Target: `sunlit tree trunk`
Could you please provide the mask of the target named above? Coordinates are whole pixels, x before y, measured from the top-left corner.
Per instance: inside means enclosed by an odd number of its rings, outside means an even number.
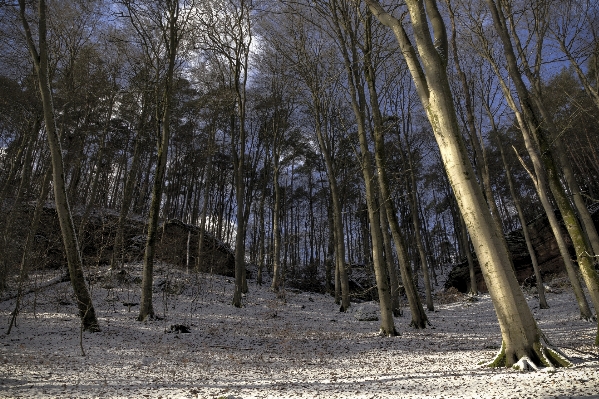
[[[534,106],[543,113],[543,104],[537,93],[532,95],[527,88],[519,71],[516,57],[507,26],[505,16],[502,9],[496,5],[495,0],[486,0],[492,15],[495,28],[502,42],[505,56],[509,67],[509,72],[517,92],[525,122],[530,130],[539,148],[543,164],[546,171],[549,185],[575,249],[580,270],[588,289],[595,309],[599,309],[599,278],[592,261],[591,250],[587,246],[583,231],[578,221],[577,216],[568,199],[559,178],[556,162],[557,157],[556,150],[551,144],[551,138],[541,123],[539,116],[535,114]],[[594,345],[599,346],[599,324]],[[551,123],[549,119],[545,118],[545,123]]]
[[[452,29],[451,42],[454,63],[464,95],[467,126],[468,132],[471,138],[472,147],[475,153],[477,167],[476,171],[479,175],[486,199],[492,215],[498,229],[502,232],[502,224],[498,208],[494,198],[491,183],[490,176],[485,148],[481,138],[479,138],[479,129],[476,128],[474,111],[474,107],[472,103],[471,92],[467,77],[461,66],[460,61],[456,35],[457,31],[455,25],[455,17],[453,9],[451,8],[450,1],[447,1]]]
[[[497,77],[507,103],[513,111],[521,131],[524,143],[533,166],[533,171],[527,170],[532,179],[545,213],[546,214],[563,260],[565,268],[578,304],[582,319],[589,319],[592,315],[574,266],[558,220],[555,213],[550,197],[550,189],[547,182],[547,174],[545,170],[543,162],[531,133],[532,128],[530,128],[523,114],[517,106],[514,98],[506,82],[499,71],[499,67],[492,57],[486,56]],[[521,162],[525,167],[525,163]]]
[[[496,227],[467,155],[466,149],[461,137],[446,70],[447,54],[447,40],[445,27],[435,0],[406,0],[418,51],[419,57],[401,22],[384,11],[377,1],[366,0],[375,16],[384,24],[390,27],[394,32],[416,85],[418,94],[431,124],[441,153],[441,157],[459,206],[471,236],[477,256],[495,308],[503,338],[502,351],[492,364],[511,366],[524,356],[537,363],[548,357],[542,352],[541,334],[516,279],[505,239]]]

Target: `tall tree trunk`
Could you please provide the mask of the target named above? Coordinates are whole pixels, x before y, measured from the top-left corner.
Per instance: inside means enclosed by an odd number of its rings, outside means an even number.
[[[79,225],[78,234],[82,242],[82,251],[85,244],[84,235],[84,231],[93,208],[96,203],[96,198],[99,188],[100,176],[102,175],[105,155],[107,151],[106,146],[106,140],[108,133],[108,127],[111,122],[115,99],[115,93],[111,93],[113,94],[110,99],[109,109],[100,141],[98,150],[95,158],[96,170],[93,174],[91,189],[89,196],[89,200],[85,201],[86,196],[81,197],[85,203],[85,208]]]
[[[54,195],[56,207],[68,264],[69,274],[76,298],[83,329],[89,331],[99,331],[99,327],[91,297],[87,288],[83,273],[83,267],[72,217],[66,192],[61,144],[56,127],[48,65],[48,47],[46,37],[47,33],[46,26],[46,0],[38,0],[38,12],[39,20],[38,31],[39,49],[36,49],[25,11],[26,7],[25,0],[19,0],[20,15],[25,32],[28,46],[36,71],[43,107],[43,112],[52,163]]]
[[[26,151],[29,147],[29,143],[32,138],[28,133],[22,134],[17,146],[16,154],[15,154],[6,161],[11,165],[7,169],[2,171],[2,175],[4,175],[0,177],[5,177],[4,183],[0,192],[0,203],[4,203],[3,202],[9,190],[14,183],[15,177]]]
[[[267,157],[264,163],[265,166],[263,170],[262,184],[261,195],[258,212],[259,216],[258,239],[258,263],[257,284],[261,286],[263,278],[263,271],[265,267],[265,257],[266,253],[265,242],[266,235],[265,228],[265,207],[266,191],[268,179],[268,174],[266,166],[269,164]]]
[[[478,129],[476,128],[474,110],[471,97],[471,92],[466,75],[461,67],[456,37],[457,33],[455,25],[455,16],[449,0],[448,1],[449,14],[452,28],[451,43],[453,54],[453,58],[456,69],[464,94],[465,106],[468,132],[471,138],[472,147],[475,153],[476,164],[482,163],[475,170],[479,175],[487,202],[494,220],[499,230],[503,232],[502,224],[497,205],[494,199],[491,183],[487,159],[483,141],[479,137]]]
[[[486,110],[492,125],[492,130],[498,143],[503,166],[504,166],[506,178],[513,201],[516,208],[531,261],[535,275],[537,290],[539,297],[539,305],[541,309],[548,309],[549,307],[545,295],[545,289],[535,251],[531,241],[530,234],[519,199],[519,195],[516,191],[509,165],[508,165],[500,136],[495,125],[495,121],[488,104],[483,104]]]
[[[574,267],[558,220],[555,214],[549,195],[550,189],[547,182],[547,174],[544,168],[542,160],[535,145],[534,139],[530,131],[532,130],[528,125],[523,114],[517,106],[514,98],[507,84],[500,74],[498,66],[491,57],[489,60],[498,79],[505,98],[508,104],[513,111],[521,131],[524,143],[532,163],[534,173],[527,169],[532,180],[550,225],[561,255],[579,307],[581,318],[588,320],[592,315],[591,311]],[[525,163],[521,160],[522,165],[526,168]]]
[[[400,285],[394,260],[392,248],[392,240],[388,226],[389,226],[385,210],[380,212],[380,222],[382,233],[384,248],[384,256],[389,278],[392,309],[393,315],[396,317],[402,316],[402,312],[400,302]]]
[[[417,184],[415,176],[415,167],[410,150],[408,146],[407,153],[408,168],[410,171],[410,199],[412,219],[414,227],[414,232],[421,265],[423,272],[427,309],[430,311],[434,311],[434,305],[432,295],[432,291],[429,272],[429,268],[424,246],[423,239],[421,233],[422,229],[419,216],[419,211],[417,189]]]
[[[528,128],[521,115],[517,112],[517,117],[521,124],[521,129],[526,147],[533,164],[534,170],[534,174],[529,170],[529,174],[532,179],[549,222],[560,252],[580,310],[581,318],[588,320],[592,317],[592,313],[586,298],[574,266],[572,262],[568,248],[564,238],[563,233],[550,201],[548,193],[546,173],[542,166],[542,161],[533,145]],[[524,167],[526,165],[521,161]]]
[[[316,90],[312,90],[312,98],[315,110],[315,130],[320,149],[324,159],[330,188],[332,219],[332,231],[334,243],[335,263],[335,290],[336,304],[339,298],[341,304],[340,311],[344,312],[348,310],[350,306],[349,285],[348,277],[346,269],[346,259],[341,200],[337,183],[337,175],[330,147],[324,137],[322,122],[322,108],[319,94]]]
[[[537,108],[542,110],[543,106],[541,99],[529,92],[518,69],[518,64],[507,27],[505,17],[501,8],[497,7],[494,0],[486,0],[491,12],[495,28],[502,42],[505,56],[509,67],[509,72],[517,92],[525,121],[537,143],[541,154],[541,159],[545,168],[550,188],[562,216],[576,252],[578,264],[588,289],[595,309],[599,309],[599,277],[595,269],[590,255],[591,251],[587,246],[582,228],[560,182],[555,160],[558,159],[555,148],[551,146],[551,141],[548,133],[540,123],[541,119],[536,115],[533,106],[533,100]],[[595,345],[599,346],[599,324],[595,340]]]
[[[116,269],[123,266],[125,261],[124,240],[124,229],[125,221],[129,213],[132,203],[133,193],[139,170],[141,158],[141,151],[142,135],[145,128],[146,111],[147,107],[147,100],[142,105],[142,110],[139,125],[135,136],[134,145],[133,156],[130,169],[126,176],[121,207],[117,224],[117,228],[115,236],[115,241],[111,258],[111,269]]]
[[[352,109],[356,119],[360,148],[359,161],[363,176],[365,185],[366,204],[368,211],[368,219],[370,227],[370,235],[372,242],[372,258],[377,286],[381,319],[380,334],[387,336],[396,336],[397,332],[394,325],[392,307],[387,272],[385,265],[383,253],[383,245],[379,214],[380,210],[375,177],[366,131],[366,97],[360,74],[359,58],[357,54],[356,32],[345,26],[346,32],[349,37],[349,43],[342,32],[342,26],[347,23],[347,15],[343,15],[344,11],[335,0],[332,9],[336,32],[343,55],[344,63],[348,80]]]
[[[460,228],[460,235],[459,239],[462,244],[462,247],[467,260],[468,265],[470,285],[469,294],[474,296],[478,295],[478,288],[475,270],[474,262],[471,251],[470,246],[470,241],[468,235],[468,231],[464,219],[461,214],[456,216],[459,220]]]
[[[385,165],[385,156],[383,132],[383,122],[376,87],[374,67],[372,63],[371,21],[370,14],[366,19],[366,49],[364,57],[365,75],[370,95],[371,111],[374,123],[373,136],[375,147],[375,160],[377,168],[377,180],[381,195],[382,211],[386,213],[384,220],[389,221],[402,273],[402,279],[408,299],[412,317],[411,326],[418,328],[425,328],[428,320],[421,303],[414,280],[409,275],[408,269],[410,268],[405,245],[405,240],[399,228],[394,203],[389,188]]]
[[[568,186],[583,229],[589,241],[590,246],[591,247],[596,258],[599,258],[599,235],[583,198],[580,187],[573,172],[572,165],[567,153],[562,137],[555,137],[554,133],[554,142],[563,174]]]
[[[280,206],[281,200],[281,196],[279,182],[279,155],[278,150],[275,148],[273,156],[273,180],[274,202],[274,208],[272,226],[274,244],[273,249],[273,276],[271,285],[271,289],[277,292],[281,283],[280,278],[281,271],[280,268],[281,242],[280,224],[279,221],[281,211]],[[275,137],[275,142],[277,141]]]
[[[415,82],[418,94],[430,121],[439,147],[444,166],[474,245],[475,250],[497,314],[503,340],[501,352],[491,365],[511,366],[524,357],[539,362],[548,358],[541,344],[541,334],[516,279],[505,240],[492,221],[492,216],[468,159],[466,148],[461,137],[446,70],[447,54],[447,39],[444,23],[434,0],[406,0],[418,50],[419,57],[401,22],[384,11],[376,0],[366,0],[372,11],[381,22],[393,30]],[[560,365],[561,359],[551,353],[549,358]],[[431,36],[431,27],[435,41]]]
[[[15,219],[20,212],[18,208],[21,204],[26,191],[30,184],[32,168],[32,156],[36,141],[41,125],[41,120],[36,116],[31,130],[28,135],[28,139],[22,141],[22,145],[26,146],[21,173],[21,177],[19,185],[15,194],[11,208],[7,213],[1,237],[0,252],[6,254],[6,252],[10,245],[9,240],[12,231],[12,226]],[[0,260],[0,291],[6,289],[6,280],[8,276],[8,258],[5,254]],[[0,204],[2,204],[2,198],[0,198]]]
[[[155,317],[152,301],[153,273],[155,245],[158,229],[158,223],[166,169],[170,136],[170,124],[173,93],[173,83],[177,50],[180,38],[181,28],[178,24],[179,12],[179,2],[170,0],[167,4],[167,22],[163,34],[166,39],[165,45],[167,50],[168,61],[161,101],[156,101],[163,106],[157,108],[156,120],[159,121],[160,133],[157,144],[157,161],[148,221],[148,230],[144,255],[144,264],[142,278],[142,288],[138,321],[144,321]]]
[[[196,256],[195,266],[196,272],[203,271],[204,269],[204,257],[206,256],[204,248],[205,242],[206,224],[208,205],[211,184],[212,180],[211,155],[209,155],[208,164],[206,167],[205,173],[204,196],[202,204],[202,209],[200,217],[200,223],[198,237],[197,258]]]
[[[195,262],[196,273],[204,269],[204,259],[205,255],[204,250],[204,244],[206,228],[206,221],[208,209],[209,195],[212,187],[213,171],[213,159],[216,145],[215,138],[216,128],[210,128],[210,134],[209,138],[207,159],[204,171],[205,176],[203,185],[204,193],[202,204],[202,209],[200,217],[200,223],[198,237],[198,241],[197,254]]]
[[[238,31],[234,33],[235,37],[235,53],[234,58],[231,62],[234,72],[234,87],[236,95],[236,108],[239,132],[236,132],[234,119],[232,125],[232,138],[231,142],[234,170],[234,176],[237,228],[235,244],[235,284],[232,304],[236,307],[242,307],[242,295],[246,287],[245,250],[245,235],[246,231],[244,210],[245,210],[244,202],[246,194],[245,180],[246,166],[245,156],[246,146],[246,87],[248,75],[248,63],[251,40],[250,13],[250,5],[245,0],[241,0],[236,22]],[[249,38],[249,43],[246,43],[246,34]]]

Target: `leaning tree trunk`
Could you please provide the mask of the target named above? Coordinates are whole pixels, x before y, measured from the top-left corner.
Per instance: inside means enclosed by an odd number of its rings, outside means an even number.
[[[497,64],[490,60],[492,66],[496,74],[499,78],[499,82],[505,98],[508,104],[513,111],[521,131],[526,149],[533,165],[533,171],[527,170],[532,180],[544,210],[549,222],[560,252],[580,310],[581,318],[588,320],[592,317],[592,313],[590,309],[574,266],[571,259],[562,231],[549,197],[549,193],[550,189],[547,185],[547,178],[543,163],[536,148],[528,125],[521,111],[517,106],[510,90],[499,72]],[[526,168],[525,163],[521,161],[522,165]]]
[[[494,199],[486,153],[484,145],[478,134],[475,121],[474,107],[472,103],[471,92],[466,75],[462,69],[459,58],[459,53],[457,45],[457,31],[455,25],[454,12],[448,0],[448,5],[450,20],[452,28],[451,40],[451,44],[453,52],[453,59],[457,74],[463,90],[466,115],[467,129],[471,139],[472,148],[473,148],[477,165],[476,171],[479,175],[487,202],[498,229],[502,232],[502,224],[497,205]]]
[[[525,84],[519,69],[516,57],[508,31],[504,14],[502,9],[496,5],[494,0],[487,0],[493,19],[494,25],[502,41],[505,56],[508,63],[508,69],[518,95],[525,122],[535,138],[541,154],[541,159],[546,170],[549,186],[560,211],[564,223],[572,241],[577,257],[579,267],[588,289],[595,309],[599,309],[599,276],[595,270],[590,254],[592,250],[588,248],[582,228],[561,184],[555,160],[560,158],[555,154],[556,149],[552,146],[548,132],[542,127],[541,120],[535,112],[534,101],[537,109],[543,111],[544,106],[538,95],[531,95]],[[594,345],[599,346],[599,323]],[[546,123],[552,123],[547,118]]]
[[[582,227],[589,240],[590,247],[591,247],[596,258],[599,257],[599,235],[586,205],[583,199],[580,187],[574,175],[571,162],[567,154],[563,140],[561,137],[557,137],[554,141],[559,158],[560,163],[563,174],[571,193],[573,201],[579,216]]]
[[[87,288],[83,272],[83,267],[72,217],[66,192],[62,154],[60,139],[56,128],[48,65],[48,50],[46,36],[46,2],[42,0],[38,2],[39,22],[38,36],[39,44],[39,53],[34,43],[32,34],[25,13],[25,0],[19,0],[20,14],[25,32],[30,54],[34,64],[42,100],[44,118],[51,157],[53,173],[53,182],[55,202],[65,250],[70,278],[74,291],[83,329],[89,331],[99,331],[99,327],[91,297]]]
[[[404,237],[401,233],[397,219],[396,212],[389,187],[386,172],[382,116],[380,112],[380,106],[376,89],[374,68],[372,64],[371,55],[370,16],[366,20],[366,51],[364,57],[365,68],[366,72],[365,75],[370,95],[371,108],[374,124],[373,136],[375,145],[375,160],[378,172],[377,175],[378,183],[381,195],[382,211],[386,213],[386,219],[390,225],[395,246],[398,255],[402,277],[402,281],[407,295],[412,317],[410,325],[416,328],[425,328],[428,320],[421,303],[414,280],[411,275],[411,270],[408,260]]]
[[[495,132],[499,148],[502,161],[505,171],[506,178],[513,201],[518,214],[523,233],[535,275],[537,290],[539,297],[539,305],[541,309],[548,309],[549,307],[545,295],[545,289],[536,254],[532,242],[528,228],[520,202],[518,193],[516,191],[510,169],[506,159],[502,144],[499,135],[496,130],[495,123],[490,112],[488,112],[492,122],[492,131]]]
[[[344,64],[348,80],[352,109],[356,119],[360,149],[359,162],[362,171],[365,187],[365,192],[372,245],[372,257],[378,294],[381,317],[380,334],[386,336],[393,336],[397,334],[394,324],[391,300],[387,273],[383,255],[383,244],[380,225],[380,211],[375,177],[366,130],[366,96],[361,82],[359,60],[357,53],[356,32],[349,32],[349,39],[344,36],[341,26],[349,22],[339,15],[339,6],[336,1],[332,9],[336,33],[343,54]]]
[[[409,146],[407,146],[406,155],[408,167],[410,174],[410,200],[412,220],[414,227],[415,238],[421,265],[423,271],[423,275],[425,287],[425,292],[427,308],[430,311],[434,311],[434,305],[432,295],[432,290],[429,272],[429,267],[424,247],[424,244],[421,233],[422,228],[419,216],[418,198],[417,191],[417,184],[415,176],[415,167]],[[408,142],[407,133],[406,135],[406,145]]]
[[[561,357],[545,350],[541,342],[541,334],[515,276],[510,255],[504,238],[495,225],[481,189],[477,182],[460,132],[446,70],[447,52],[447,40],[444,23],[434,0],[406,0],[418,50],[418,56],[401,22],[384,11],[376,0],[366,0],[372,11],[381,22],[392,28],[412,75],[438,144],[444,166],[474,245],[475,250],[497,314],[503,340],[501,352],[492,364],[511,366],[523,358],[547,364],[551,361],[562,365]],[[431,26],[435,41],[431,36]]]

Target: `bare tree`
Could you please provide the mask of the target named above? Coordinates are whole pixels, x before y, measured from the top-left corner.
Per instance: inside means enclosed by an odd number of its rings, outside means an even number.
[[[530,91],[525,84],[524,80],[518,68],[518,64],[512,38],[516,44],[516,49],[522,50],[513,22],[509,6],[506,2],[497,3],[493,0],[487,0],[494,24],[502,43],[505,56],[508,63],[508,69],[517,93],[525,122],[536,142],[540,151],[541,159],[548,176],[548,182],[576,251],[578,264],[595,308],[599,310],[599,276],[594,268],[591,254],[592,250],[587,245],[583,229],[578,221],[577,216],[566,195],[558,174],[558,164],[560,149],[552,145],[552,140],[560,140],[555,134],[555,128],[540,96],[539,81],[534,77],[539,75],[541,65],[543,29],[538,29],[536,34],[540,35],[536,53],[536,62],[533,73],[524,56],[520,58],[524,70],[532,84]],[[599,347],[599,323],[595,343]],[[512,28],[512,36],[508,28],[508,20]]]
[[[418,54],[401,21],[385,11],[376,0],[366,0],[374,15],[384,24],[393,30],[417,87],[417,91],[433,129],[449,179],[473,242],[498,318],[503,338],[502,349],[491,365],[503,365],[511,367],[521,359],[528,359],[533,362],[549,362],[559,365],[570,363],[553,351],[544,350],[548,344],[542,341],[542,335],[527,304],[513,271],[511,258],[503,235],[492,220],[492,216],[468,159],[465,146],[461,137],[446,70],[447,65],[448,43],[444,21],[439,11],[435,0],[406,0]]]
[[[54,196],[68,264],[69,274],[76,298],[83,329],[89,331],[99,331],[99,327],[91,297],[87,288],[83,272],[83,264],[67,195],[64,177],[64,169],[61,144],[56,125],[48,64],[49,60],[47,33],[47,6],[45,0],[39,0],[37,10],[37,24],[38,46],[35,45],[32,31],[30,27],[25,0],[19,0],[20,15],[25,33],[28,47],[35,69],[42,101],[45,126],[52,160]]]
[[[142,291],[140,309],[138,320],[142,321],[155,317],[152,301],[153,273],[155,246],[168,153],[169,142],[171,135],[171,121],[173,90],[173,83],[181,41],[186,34],[195,1],[167,0],[163,2],[125,0],[121,1],[126,11],[126,16],[138,35],[146,60],[151,66],[158,85],[154,88],[157,102],[156,113],[157,146],[158,152],[157,161],[148,221],[148,229],[144,259],[144,266],[142,280]]]

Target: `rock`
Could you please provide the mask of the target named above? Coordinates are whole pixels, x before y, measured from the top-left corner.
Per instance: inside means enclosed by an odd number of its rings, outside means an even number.
[[[372,308],[372,306],[368,306],[367,304],[363,304],[363,305],[357,308],[354,313],[354,318],[359,321],[378,321],[378,310]]]
[[[175,334],[184,333],[189,333],[191,332],[189,326],[178,324],[174,324],[176,325],[171,325],[170,328],[169,333],[177,333]]]
[[[566,270],[556,241],[546,215],[543,214],[528,223],[527,227],[530,233],[532,244],[536,254],[542,276],[560,274]],[[521,228],[508,233],[505,237],[511,254],[517,280],[526,289],[536,288],[536,282],[532,265]],[[464,260],[454,265],[445,283],[446,290],[452,287],[463,293],[469,292],[470,286],[468,263]],[[488,292],[481,270],[475,257],[474,260],[478,292]],[[556,215],[560,221],[564,238],[572,255],[574,255],[574,250],[558,211]],[[599,227],[599,205],[589,209],[596,227]]]
[[[87,221],[84,232],[79,238],[81,255],[85,264],[102,265],[110,264],[113,257],[113,246],[120,213],[109,209],[96,209]],[[190,264],[194,266],[198,251],[199,227],[173,219],[161,224],[156,239],[156,260],[180,267],[186,267],[187,257],[188,237],[190,252]],[[39,268],[56,269],[66,268],[67,263],[64,251],[57,214],[53,204],[49,203],[43,208],[38,232],[35,237],[35,245],[32,251],[32,258],[39,258]],[[235,258],[231,247],[205,230],[203,238],[201,271],[230,276],[234,276]],[[123,233],[124,241],[124,263],[143,259],[146,242],[146,220],[139,217],[132,217],[125,220]],[[11,246],[15,251],[3,255],[9,262],[9,267],[17,270],[21,257],[16,251],[26,239],[28,222],[16,228],[11,236]],[[119,271],[110,276],[110,281],[103,277],[103,282],[112,285],[125,283],[138,284],[128,273]],[[35,208],[35,203],[27,203],[17,210],[16,220],[30,220]],[[74,223],[77,227],[81,222],[83,208],[74,207],[72,215]]]
[[[348,279],[351,301],[354,302],[361,302],[377,300],[378,298],[378,293],[376,287],[376,282],[373,270],[368,266],[361,264],[346,264],[346,268],[348,275]]]

